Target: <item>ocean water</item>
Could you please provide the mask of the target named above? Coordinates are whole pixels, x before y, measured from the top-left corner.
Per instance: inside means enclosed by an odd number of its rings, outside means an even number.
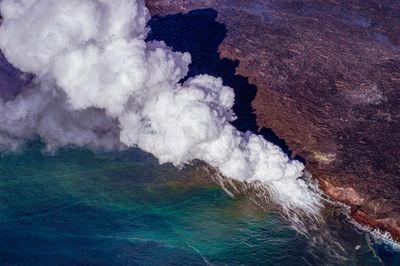
[[[104,153],[72,148],[63,149],[53,154],[43,154],[41,142],[31,142],[18,154],[2,154],[0,162],[0,265],[382,265],[399,265],[398,254],[390,246],[369,240],[367,235],[351,227],[336,208],[327,211],[325,225],[305,236],[297,233],[275,208],[260,208],[243,194],[232,199],[199,167],[193,166],[180,170],[168,165],[160,166],[153,157],[138,150],[131,150],[126,152]]]

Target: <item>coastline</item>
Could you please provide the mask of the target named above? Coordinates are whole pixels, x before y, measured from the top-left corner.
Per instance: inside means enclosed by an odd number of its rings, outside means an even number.
[[[256,97],[252,103],[256,113],[258,126],[271,128],[287,141],[287,145],[292,148],[294,153],[303,156],[310,165],[306,169],[310,171],[315,179],[320,181],[322,190],[334,200],[345,204],[350,207],[349,216],[359,224],[383,232],[389,232],[395,242],[400,242],[400,229],[398,217],[393,217],[383,214],[378,213],[378,217],[375,217],[373,212],[369,211],[371,207],[363,208],[363,204],[371,202],[379,207],[381,203],[367,198],[366,191],[361,191],[355,186],[346,180],[348,176],[336,178],[337,168],[341,166],[335,163],[342,159],[337,157],[342,155],[337,150],[337,143],[327,139],[323,144],[324,151],[316,150],[314,140],[297,138],[300,131],[306,135],[316,137],[318,142],[326,131],[319,132],[319,128],[305,129],[309,121],[305,120],[303,112],[299,109],[290,112],[292,107],[290,101],[297,98],[291,99],[291,95],[279,95],[263,80],[268,76],[265,68],[257,66],[253,68],[254,60],[250,60],[252,53],[257,52],[246,47],[236,47],[240,40],[241,28],[235,32],[240,39],[233,39],[229,32],[232,21],[224,15],[219,15],[217,19],[228,26],[228,35],[219,48],[220,58],[226,58],[239,61],[237,73],[249,78],[250,82],[257,85],[258,89]],[[152,12],[159,15],[173,14],[179,12],[186,12],[193,9],[207,7],[207,1],[200,1],[196,5],[177,2],[182,6],[175,6],[170,3],[164,3],[168,6],[164,9],[159,8],[163,3],[157,1],[148,0]],[[265,101],[272,102],[271,106],[266,108]],[[295,121],[299,121],[305,125],[296,125]],[[212,7],[218,9],[218,5],[214,3]],[[357,183],[360,179],[354,179],[353,183]],[[244,23],[253,23],[246,19]],[[288,117],[286,113],[290,113],[293,117]],[[281,99],[289,100],[289,104]],[[331,111],[329,105],[326,111]],[[329,176],[325,176],[325,169]],[[0,25],[2,19],[0,14]],[[271,120],[271,116],[276,118]]]
[[[400,74],[394,70],[396,62],[400,62],[400,56],[396,47],[400,37],[394,33],[400,23],[388,12],[396,6],[387,6],[384,11],[372,3],[350,1],[347,11],[338,11],[339,2],[326,4],[316,0],[307,0],[300,8],[291,2],[281,6],[257,1],[258,5],[256,10],[245,1],[239,1],[233,6],[226,1],[170,2],[155,0],[146,0],[147,5],[153,15],[164,16],[176,14],[189,14],[193,10],[207,8],[217,13],[216,22],[226,27],[226,36],[218,47],[219,59],[237,62],[235,75],[248,78],[249,83],[257,86],[255,97],[251,102],[255,114],[258,130],[273,130],[275,137],[290,153],[303,157],[307,163],[306,168],[319,183],[328,182],[340,193],[333,193],[322,186],[325,193],[333,199],[348,205],[353,219],[359,223],[376,229],[390,232],[395,240],[399,241],[400,201],[396,193],[398,186],[398,169],[396,145],[400,138],[393,134],[400,131],[396,110],[399,105],[394,88],[399,85]],[[375,35],[378,30],[389,36],[386,43]],[[371,88],[365,84],[381,84]],[[368,20],[374,20],[377,24],[371,25]],[[338,44],[333,37],[341,39]],[[362,18],[367,22],[361,23]]]
[[[364,201],[353,188],[349,188],[335,187],[325,180],[316,178],[315,179],[319,181],[321,185],[320,188],[324,194],[334,201],[334,202],[342,204],[347,209],[346,211],[349,218],[356,226],[372,235],[392,242],[393,244],[400,245],[400,228],[396,224],[396,220],[391,218],[379,219],[374,218],[370,216],[361,210],[360,211],[360,207]]]

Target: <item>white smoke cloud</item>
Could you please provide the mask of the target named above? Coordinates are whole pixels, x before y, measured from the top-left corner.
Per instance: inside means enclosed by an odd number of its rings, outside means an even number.
[[[227,177],[247,182],[261,182],[268,188],[274,200],[288,210],[299,208],[315,214],[320,204],[318,198],[307,187],[304,181],[300,179],[304,166],[298,161],[289,159],[277,146],[250,132],[240,133],[229,123],[235,119],[232,110],[234,99],[233,89],[223,86],[221,79],[206,75],[194,77],[180,85],[179,80],[186,76],[191,59],[188,53],[173,52],[162,42],[146,42],[148,13],[143,1],[129,0],[2,0],[0,7],[4,20],[0,30],[0,47],[8,61],[22,71],[35,73],[37,85],[25,90],[12,101],[0,101],[0,145],[14,147],[21,141],[36,135],[41,136],[51,149],[70,144],[111,149],[125,147],[138,147],[155,155],[161,163],[170,162],[179,167],[199,158],[217,169]]]
[[[65,104],[63,98],[55,94],[36,89],[28,89],[17,96],[14,100],[6,102],[0,98],[0,147],[4,149],[15,150],[27,139],[33,138],[38,135],[47,143],[47,148],[50,152],[61,146],[71,145],[84,146],[97,149],[121,149],[125,147],[119,142],[119,130],[115,120],[105,115],[104,111],[92,108],[83,111],[77,110],[70,110]]]

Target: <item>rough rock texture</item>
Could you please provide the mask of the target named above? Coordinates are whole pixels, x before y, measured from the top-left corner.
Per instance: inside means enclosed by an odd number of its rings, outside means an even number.
[[[391,0],[282,0],[278,1],[272,0],[181,0],[146,0],[152,15],[164,15],[204,8],[211,8],[218,12],[217,21],[226,26],[227,34],[219,47],[220,57],[240,61],[236,71],[257,86],[257,93],[253,102],[258,126],[272,129],[279,137],[284,139],[294,154],[301,155],[307,162],[306,168],[320,181],[323,188],[329,196],[352,206],[352,215],[357,221],[392,233],[400,241],[400,96],[400,1]]]

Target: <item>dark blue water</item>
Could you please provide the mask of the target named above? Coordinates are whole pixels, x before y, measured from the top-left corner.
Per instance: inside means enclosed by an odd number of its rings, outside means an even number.
[[[276,211],[264,211],[243,195],[231,200],[220,187],[213,183],[204,171],[194,166],[180,171],[169,165],[159,166],[153,157],[137,150],[121,153],[96,154],[90,151],[75,149],[64,149],[53,155],[46,155],[41,152],[42,144],[35,142],[30,144],[20,154],[3,154],[0,163],[0,265],[215,265],[380,265],[379,253],[394,263],[396,254],[392,256],[386,245],[376,244],[374,250],[363,233],[357,231],[335,215],[328,224],[325,233],[314,232],[308,237],[297,234]],[[328,234],[323,239],[328,242],[318,241],[320,234]],[[338,242],[332,246],[329,239],[333,239]]]

